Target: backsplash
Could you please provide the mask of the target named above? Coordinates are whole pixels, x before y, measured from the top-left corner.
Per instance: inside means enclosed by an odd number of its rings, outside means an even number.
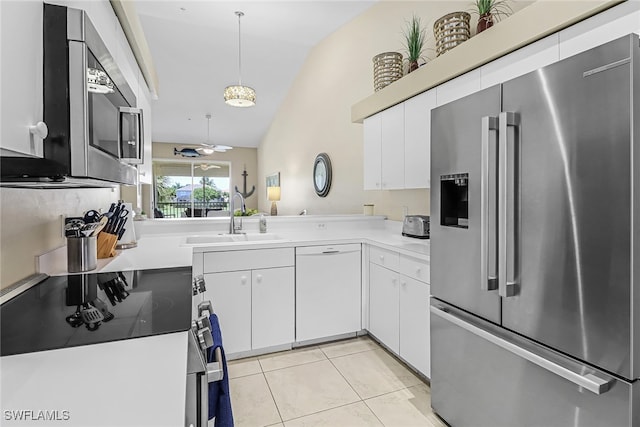
[[[36,272],[35,256],[57,248],[66,244],[62,231],[62,216],[76,216],[91,208],[108,208],[111,202],[118,200],[120,193],[119,188],[89,189],[49,189],[45,190],[2,188],[0,194],[0,288],[4,288],[19,280]]]

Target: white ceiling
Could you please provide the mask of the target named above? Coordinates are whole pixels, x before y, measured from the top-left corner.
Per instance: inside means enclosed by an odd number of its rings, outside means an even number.
[[[207,140],[207,121],[204,115],[211,113],[211,143],[240,147],[257,147],[265,134],[311,48],[323,39],[372,5],[375,1],[319,1],[301,0],[279,1],[223,1],[137,0],[136,7],[149,45],[159,78],[159,99],[153,102],[153,141],[180,144],[197,144]],[[256,107],[238,108],[224,104],[223,93],[225,86],[238,83],[238,22],[235,10],[244,11],[242,19],[242,83],[255,88],[257,95]]]

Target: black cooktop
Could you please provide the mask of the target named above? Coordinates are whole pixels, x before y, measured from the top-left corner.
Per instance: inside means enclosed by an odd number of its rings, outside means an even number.
[[[0,306],[0,355],[4,356],[121,340],[189,330],[191,325],[192,277],[191,267],[138,270],[113,273],[99,273],[50,277]]]

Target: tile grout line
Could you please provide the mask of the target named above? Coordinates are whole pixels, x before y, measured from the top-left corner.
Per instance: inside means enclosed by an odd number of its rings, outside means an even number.
[[[262,372],[263,377],[268,388],[273,402],[276,409],[278,413],[278,415],[280,419],[280,424],[281,422],[284,426],[284,420],[272,390],[268,380],[264,372]]]
[[[351,405],[356,404],[360,402],[365,403],[361,400],[358,401],[342,404],[338,406],[321,410],[317,411],[307,414],[289,419],[285,421],[283,421],[283,423],[301,419],[302,418],[308,417],[314,415],[320,414],[324,412],[326,412]]]
[[[334,368],[344,380],[359,398],[361,402],[363,399],[361,395],[356,391],[354,387],[343,374],[338,367],[334,364],[332,359],[328,359],[328,360]]]
[[[363,350],[357,351],[353,351],[355,352],[340,355],[331,357],[325,354],[328,359],[334,359],[363,353],[370,351],[374,351],[378,349],[376,348],[372,348],[370,349]]]

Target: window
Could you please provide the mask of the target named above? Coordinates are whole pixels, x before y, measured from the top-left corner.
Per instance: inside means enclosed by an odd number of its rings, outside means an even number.
[[[155,196],[154,217],[166,218],[187,217],[229,216],[230,162],[210,162],[183,160],[154,160],[153,164],[155,188]]]

